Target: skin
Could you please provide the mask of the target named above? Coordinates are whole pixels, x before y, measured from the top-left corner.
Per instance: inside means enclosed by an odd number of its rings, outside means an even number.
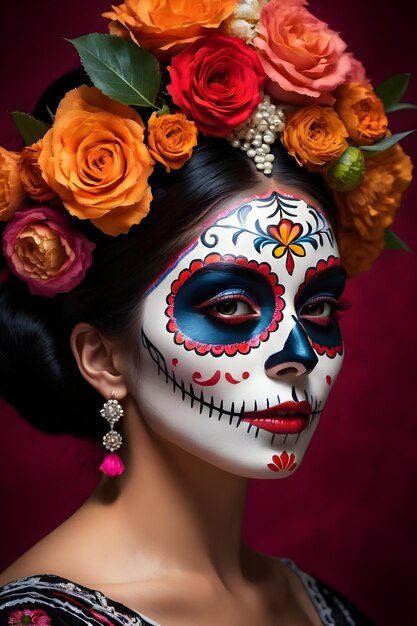
[[[274,478],[288,476],[299,466],[316,427],[326,399],[341,366],[343,354],[337,320],[333,319],[335,302],[339,300],[347,278],[338,258],[338,250],[330,225],[322,214],[300,199],[271,193],[250,196],[228,208],[202,229],[200,235],[149,288],[140,308],[137,335],[139,366],[135,363],[128,373],[129,386],[145,420],[159,435],[191,453],[227,471],[251,478]],[[283,432],[270,433],[271,422],[261,421],[265,410],[278,412],[289,403],[293,409],[308,404],[308,412],[300,425],[288,430],[288,419]],[[283,245],[291,231],[290,246]],[[257,416],[261,420],[253,423],[246,421]],[[329,266],[316,272],[318,265]]]
[[[104,477],[90,498],[75,514],[23,556],[2,575],[0,583],[40,573],[53,573],[98,590],[164,626],[211,626],[215,623],[221,626],[270,626],[278,622],[283,626],[319,626],[321,622],[299,579],[281,561],[253,551],[242,543],[242,525],[248,476],[257,470],[253,468],[240,468],[231,457],[226,468],[207,451],[196,436],[190,446],[172,436],[150,417],[146,418],[145,399],[138,389],[138,368],[132,356],[132,336],[116,340],[109,339],[87,324],[79,324],[72,333],[72,349],[82,374],[106,400],[113,394],[122,402],[124,435],[123,454],[126,470],[121,477],[109,479]],[[265,473],[265,450],[255,442],[257,465]],[[276,186],[265,181],[253,193],[269,194]],[[138,328],[145,323],[139,314]],[[230,208],[227,203],[218,210]],[[243,445],[238,436],[236,445]]]

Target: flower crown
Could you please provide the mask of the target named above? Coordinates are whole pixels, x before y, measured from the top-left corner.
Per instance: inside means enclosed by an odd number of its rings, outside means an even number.
[[[279,140],[299,166],[320,174],[332,194],[337,212],[337,235],[341,256],[350,277],[369,269],[383,248],[407,248],[390,229],[402,196],[412,180],[412,163],[397,143],[411,131],[391,135],[386,114],[399,109],[417,107],[399,102],[406,91],[409,75],[396,75],[374,90],[362,66],[336,32],[309,12],[305,0],[209,0],[196,4],[192,0],[142,3],[128,0],[102,15],[110,20],[108,34],[94,33],[72,40],[94,87],[82,86],[64,94],[50,125],[17,111],[13,117],[26,145],[20,154],[0,148],[0,176],[3,183],[0,198],[0,221],[7,222],[3,234],[3,253],[11,272],[28,283],[31,293],[50,297],[72,289],[82,280],[92,261],[94,246],[76,227],[70,216],[89,221],[110,237],[125,233],[147,215],[153,195],[148,179],[158,161],[168,172],[181,168],[191,156],[200,136],[222,137],[255,161],[257,170],[270,176],[274,158],[270,145]],[[146,126],[139,112],[147,108]],[[0,283],[7,279],[3,270]]]

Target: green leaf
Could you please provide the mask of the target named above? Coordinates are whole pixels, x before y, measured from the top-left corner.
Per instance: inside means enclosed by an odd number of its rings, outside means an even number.
[[[402,103],[398,102],[400,103],[394,104],[388,108],[385,108],[385,113],[389,113],[401,110],[412,109],[417,109],[417,105],[410,104],[406,103]]]
[[[403,250],[412,253],[412,251],[407,244],[402,241],[394,232],[387,228],[384,233],[384,248],[394,250]]]
[[[27,145],[31,145],[36,142],[44,136],[50,127],[47,123],[37,119],[26,113],[18,112],[16,111],[11,113],[16,126],[26,146]]]
[[[130,41],[116,36],[96,33],[91,34],[74,39],[67,40],[74,45],[80,56],[83,65],[94,85],[106,95],[124,104],[142,107],[150,107],[157,108],[155,104],[155,98],[159,89],[161,79],[157,60],[151,53]]]
[[[382,100],[385,109],[391,108],[391,107],[399,102],[405,93],[407,89],[410,77],[410,73],[405,73],[403,74],[398,74],[391,77],[376,87],[374,90],[377,96]]]
[[[376,152],[380,152],[386,150],[391,147],[410,134],[415,132],[416,128],[412,130],[403,132],[388,136],[378,141],[371,145],[359,146],[361,150],[366,151]]]
[[[157,115],[158,117],[169,114],[170,112],[170,110],[168,106],[164,103],[160,109],[157,113]]]

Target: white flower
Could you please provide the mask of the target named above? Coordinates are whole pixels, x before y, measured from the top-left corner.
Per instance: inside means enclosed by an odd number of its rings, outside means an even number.
[[[235,13],[234,14],[235,18],[244,20],[253,21],[258,21],[262,11],[263,7],[267,4],[268,0],[238,0]]]
[[[257,29],[258,23],[263,7],[267,4],[268,0],[238,0],[235,13],[224,23],[224,30],[228,35],[238,37],[248,42],[252,40],[257,34]]]

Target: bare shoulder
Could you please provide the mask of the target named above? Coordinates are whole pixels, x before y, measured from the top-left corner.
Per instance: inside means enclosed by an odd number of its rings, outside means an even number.
[[[56,575],[72,580],[75,575],[78,580],[80,572],[89,572],[89,563],[92,568],[94,560],[88,557],[96,548],[94,544],[94,535],[91,524],[87,524],[85,520],[80,519],[78,512],[42,539],[0,574],[0,586],[13,581],[37,575]]]
[[[45,574],[58,574],[56,570],[60,565],[63,560],[63,551],[61,543],[54,538],[54,531],[32,547],[0,574],[0,587],[10,582],[36,575]]]
[[[0,574],[0,586],[3,586],[11,582],[31,576],[42,573],[40,570],[40,566],[35,556],[36,549],[32,548]]]

